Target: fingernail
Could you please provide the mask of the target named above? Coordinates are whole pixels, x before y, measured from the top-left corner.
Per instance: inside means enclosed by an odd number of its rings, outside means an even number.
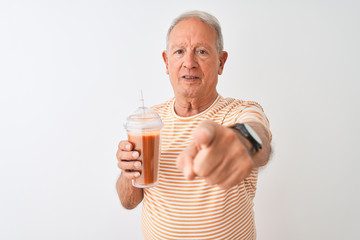
[[[141,167],[141,163],[139,162],[135,162],[134,165],[135,168],[140,168]]]
[[[129,150],[131,150],[131,145],[129,143],[127,146],[126,144],[126,149]]]
[[[140,176],[140,173],[139,172],[135,172],[134,174],[134,178],[135,176],[136,178]]]
[[[132,155],[134,158],[138,158],[139,155],[138,152],[133,152]]]

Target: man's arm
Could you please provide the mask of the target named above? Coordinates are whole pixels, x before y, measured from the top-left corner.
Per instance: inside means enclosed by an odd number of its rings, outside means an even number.
[[[136,188],[132,186],[132,182],[121,174],[118,179],[116,183],[116,187],[117,191],[120,201],[124,208],[128,209],[132,209],[134,208],[142,201],[143,197],[143,189],[141,188]]]
[[[178,168],[184,172],[185,177],[191,180],[197,176],[205,178],[206,182],[211,185],[216,184],[223,189],[227,189],[236,185],[242,181],[249,175],[253,168],[264,166],[269,160],[271,151],[270,138],[265,128],[262,124],[255,122],[248,123],[257,133],[262,140],[263,146],[259,152],[252,155],[250,150],[252,146],[248,140],[236,131],[230,128],[223,126],[211,121],[204,121],[194,132],[194,142],[187,147],[179,156],[177,160]]]
[[[132,186],[132,180],[140,176],[139,170],[141,167],[141,161],[138,161],[139,155],[138,151],[132,151],[133,147],[131,143],[127,141],[121,141],[118,146],[118,150],[116,155],[118,162],[118,166],[122,171],[122,172],[118,179],[116,183],[116,188],[120,201],[124,208],[129,209],[133,209],[142,201],[143,197],[143,188],[136,188]]]

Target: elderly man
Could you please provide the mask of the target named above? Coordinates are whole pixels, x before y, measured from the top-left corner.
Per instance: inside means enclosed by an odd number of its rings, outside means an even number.
[[[140,176],[141,163],[138,159],[139,154],[128,141],[120,141],[117,154],[118,165],[122,172],[116,184],[119,197],[123,206],[128,209],[134,208],[143,200],[142,220],[144,239],[255,239],[256,235],[254,222],[253,201],[256,189],[258,169],[269,161],[271,135],[268,121],[260,105],[252,102],[220,97],[216,89],[218,76],[222,74],[228,53],[224,51],[221,29],[216,18],[206,12],[192,11],[183,14],[175,19],[168,32],[167,41],[167,50],[162,54],[174,93],[175,97],[164,103],[153,107],[160,115],[165,125],[162,131],[162,135],[159,182],[157,186],[143,189],[133,187],[131,181]]]

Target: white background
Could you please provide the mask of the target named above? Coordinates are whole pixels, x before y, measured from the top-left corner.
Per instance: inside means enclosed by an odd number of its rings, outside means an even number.
[[[124,210],[118,200],[114,184],[120,172],[115,157],[118,140],[126,138],[123,124],[126,116],[138,106],[138,91],[142,88],[147,106],[163,102],[173,96],[160,53],[165,47],[165,35],[172,19],[184,11],[196,9],[208,11],[216,16],[222,24],[226,49],[229,53],[229,58],[219,82],[218,91],[223,96],[258,101],[264,108],[271,123],[274,153],[269,164],[260,174],[255,206],[258,239],[272,240],[329,239],[360,239],[360,201],[358,173],[360,165],[359,129],[360,115],[359,93],[360,33],[360,1],[265,1],[165,1],[123,1],[97,0],[29,1],[1,0],[0,6],[0,239],[89,239],[141,239],[140,212],[141,206],[132,211]]]

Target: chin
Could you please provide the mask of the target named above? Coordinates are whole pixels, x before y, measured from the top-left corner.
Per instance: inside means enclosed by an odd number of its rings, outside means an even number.
[[[191,98],[196,98],[200,96],[201,95],[198,90],[194,89],[186,89],[179,92],[179,93],[182,97]]]

